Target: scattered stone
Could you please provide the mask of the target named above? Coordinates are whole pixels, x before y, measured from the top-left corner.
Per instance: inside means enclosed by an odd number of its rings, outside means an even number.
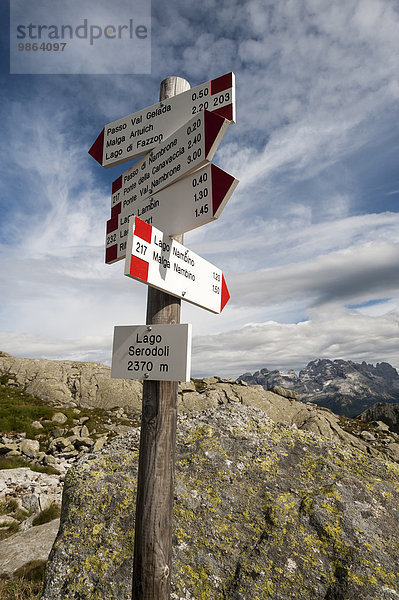
[[[51,420],[54,422],[61,424],[65,424],[68,419],[68,417],[64,414],[59,412],[54,414]]]
[[[39,511],[40,507],[39,501],[39,497],[35,494],[25,494],[22,498],[22,505],[26,510],[35,512],[35,513]]]
[[[11,452],[16,452],[19,454],[18,449],[19,451],[19,445],[12,443],[7,443],[5,444],[0,444],[0,455],[8,454]]]
[[[373,422],[376,426],[377,429],[381,431],[385,431],[387,432],[390,430],[389,425],[381,421],[377,421]]]
[[[65,434],[66,430],[58,427],[54,429],[52,429],[49,433],[49,437],[52,438],[59,438],[63,436]]]
[[[96,440],[93,447],[93,452],[97,452],[102,449],[105,444],[107,441],[107,436],[103,436],[105,437],[101,437]]]
[[[372,432],[364,430],[360,433],[361,438],[367,441],[375,441],[375,436]]]
[[[270,391],[280,396],[284,397],[288,399],[295,399],[299,398],[297,392],[283,388],[283,387],[275,385],[270,387],[269,390]]]
[[[31,423],[31,427],[34,429],[43,430],[44,428],[42,424],[38,421],[34,421]]]
[[[21,446],[20,448],[22,453],[31,458],[34,458],[39,454],[40,450],[40,445],[38,441],[36,440],[26,439],[22,441]]]

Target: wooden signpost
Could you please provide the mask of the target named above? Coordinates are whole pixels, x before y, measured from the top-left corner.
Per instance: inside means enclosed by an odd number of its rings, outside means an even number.
[[[159,103],[105,126],[88,152],[103,166],[108,167],[147,153],[112,184],[111,217],[107,222],[106,245],[106,262],[110,264],[125,257],[125,274],[148,284],[146,326],[115,326],[111,377],[143,379],[142,414],[137,487],[132,600],[170,600],[171,557],[178,381],[190,380],[191,325],[180,324],[180,303],[182,299],[220,314],[230,297],[222,271],[184,246],[182,234],[218,217],[238,183],[235,178],[209,163],[229,124],[235,121],[235,78],[232,72],[191,89],[187,81],[178,77],[169,77],[162,82]]]

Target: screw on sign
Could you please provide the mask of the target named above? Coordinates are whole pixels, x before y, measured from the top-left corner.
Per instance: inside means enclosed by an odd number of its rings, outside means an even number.
[[[234,123],[235,119],[235,78],[234,73],[228,73],[222,76],[207,82],[132,114],[106,125],[96,139],[89,151],[92,157],[105,167],[113,166],[142,155],[161,143],[175,131],[194,116],[205,110],[218,114]]]

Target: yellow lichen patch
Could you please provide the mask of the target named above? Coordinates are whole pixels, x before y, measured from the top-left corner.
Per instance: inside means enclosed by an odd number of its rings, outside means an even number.
[[[93,535],[97,535],[103,528],[104,527],[104,523],[100,523],[102,524],[96,524],[93,528],[92,533],[93,531]]]

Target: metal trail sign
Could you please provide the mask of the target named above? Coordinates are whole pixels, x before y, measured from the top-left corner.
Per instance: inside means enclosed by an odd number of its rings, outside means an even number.
[[[160,325],[124,326],[115,326],[114,331],[111,377],[115,378],[160,381],[190,381],[191,351],[191,332],[192,328],[190,324],[158,324]]]
[[[131,217],[129,224],[129,231],[126,252],[125,275],[129,276],[167,293],[197,305],[214,313],[220,313],[228,301],[230,297],[222,271],[172,238],[137,217]]]
[[[229,73],[191,89],[106,125],[89,150],[92,157],[104,167],[110,167],[143,155],[167,138],[192,117],[205,110],[218,114],[232,122],[235,122],[235,78],[234,73]]]
[[[218,218],[227,202],[238,184],[238,180],[212,163],[190,174],[152,196],[143,200],[138,199],[123,208],[121,200],[111,208],[111,219],[107,220],[105,262],[110,264],[126,257],[126,245],[129,228],[129,217],[137,216],[170,236],[184,233]]]
[[[203,110],[199,115],[191,119],[155,149],[132,166],[113,182],[112,187],[111,208],[121,202],[121,211],[131,207],[139,199],[145,199],[211,161],[216,150],[229,124],[227,120],[220,116]]]

